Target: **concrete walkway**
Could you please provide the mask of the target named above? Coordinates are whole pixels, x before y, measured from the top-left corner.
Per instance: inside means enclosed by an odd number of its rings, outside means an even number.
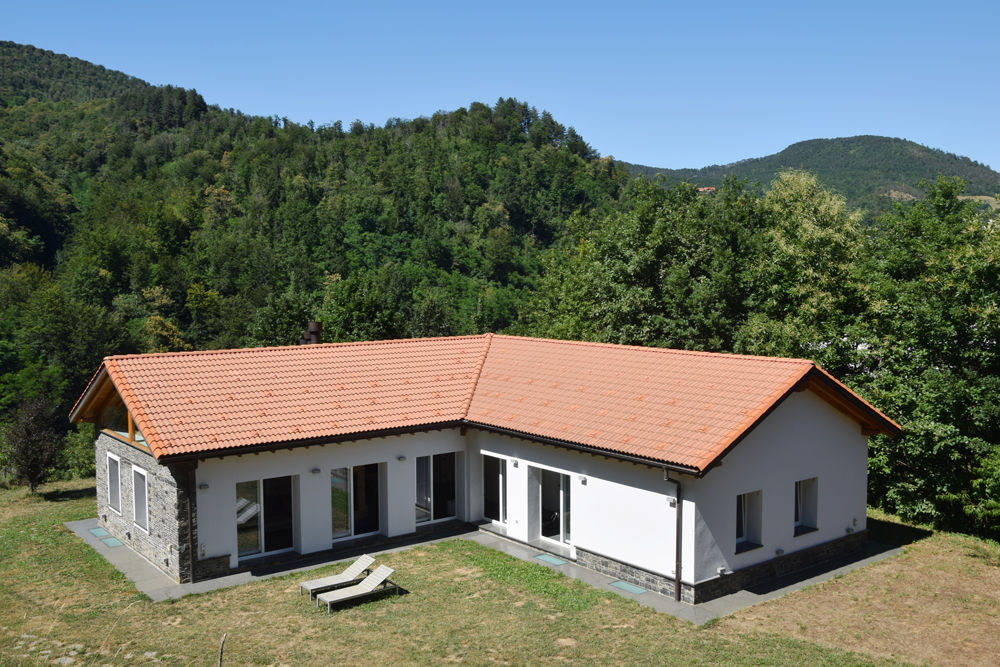
[[[865,558],[839,566],[796,575],[777,580],[768,586],[745,590],[697,605],[677,602],[671,597],[621,584],[611,577],[578,565],[570,560],[552,556],[531,546],[510,540],[494,533],[473,529],[463,534],[433,538],[392,548],[369,551],[373,556],[400,551],[414,546],[453,538],[466,539],[517,558],[547,567],[599,589],[611,592],[656,610],[695,624],[702,624],[716,618],[827,580],[855,569],[901,553],[901,548],[890,549],[873,542],[869,543],[868,554]],[[238,585],[257,580],[310,570],[341,558],[264,573],[244,572],[195,583],[178,584],[144,558],[126,546],[109,546],[107,537],[101,536],[96,518],[65,523],[66,527],[92,547],[131,580],[140,591],[156,602]]]

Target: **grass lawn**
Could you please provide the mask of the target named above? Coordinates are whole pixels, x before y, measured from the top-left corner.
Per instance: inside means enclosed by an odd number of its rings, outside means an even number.
[[[462,539],[421,546],[384,557],[409,595],[362,604],[326,615],[297,593],[298,574],[156,604],[139,594],[127,580],[61,525],[63,521],[86,518],[95,514],[92,479],[46,485],[39,497],[30,497],[24,489],[0,490],[0,664],[33,664],[71,657],[75,664],[215,664],[220,636],[227,632],[225,655],[227,664],[405,663],[456,662],[482,663],[589,662],[696,664],[864,664],[913,661],[987,663],[1000,653],[998,611],[1000,547],[963,537],[936,533],[909,545],[906,554],[699,628],[611,594],[599,592],[541,566],[523,562]],[[340,565],[317,569],[316,574],[340,571]],[[939,644],[938,654],[926,647]]]

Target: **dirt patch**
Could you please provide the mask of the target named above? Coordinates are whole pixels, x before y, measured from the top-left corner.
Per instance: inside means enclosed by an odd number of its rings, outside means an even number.
[[[968,199],[987,204],[994,210],[1000,209],[1000,199],[991,196],[979,195],[960,195],[959,199]]]
[[[910,193],[903,191],[890,189],[884,195],[896,201],[912,201],[917,199],[917,197]]]
[[[846,648],[874,655],[922,663],[960,665],[995,664],[1000,645],[1000,547],[958,535],[938,533],[907,546],[905,553],[816,586],[726,617],[717,624],[719,631],[744,633],[750,631],[781,634],[831,647]]]

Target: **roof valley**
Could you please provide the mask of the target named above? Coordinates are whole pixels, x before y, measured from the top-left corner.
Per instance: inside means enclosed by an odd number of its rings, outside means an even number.
[[[482,354],[477,365],[474,375],[473,383],[468,396],[463,406],[461,414],[461,419],[467,419],[469,408],[475,396],[481,376],[483,367],[488,356],[494,335],[492,332],[484,334],[485,342]]]

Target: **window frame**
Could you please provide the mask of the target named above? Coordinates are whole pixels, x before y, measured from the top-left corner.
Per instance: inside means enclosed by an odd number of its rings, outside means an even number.
[[[135,527],[147,534],[149,533],[149,513],[148,482],[148,474],[146,470],[133,464],[132,466],[133,476],[133,523]],[[141,475],[143,480],[143,500],[144,520],[142,525],[138,521],[138,505],[136,501],[137,496],[136,491],[136,475]]]
[[[818,476],[795,481],[794,487],[793,512],[793,534],[795,538],[818,530]]]
[[[382,463],[375,462],[366,464],[342,466],[338,466],[330,469],[330,486],[331,500],[333,491],[332,479],[334,470],[347,470],[346,484],[347,482],[348,533],[337,536],[334,535],[331,514],[331,544],[359,538],[382,534],[384,527],[380,515],[377,530],[360,533],[356,532],[355,509],[355,490],[354,486],[356,469],[375,465],[377,473],[377,494],[380,514],[382,510],[382,496],[384,489]]]
[[[736,498],[736,511],[737,509],[735,532],[735,553],[739,554],[762,547],[762,532],[763,506],[762,489],[738,494]]]
[[[98,426],[99,430],[112,436],[121,441],[138,446],[141,449],[148,450],[149,446],[144,434],[136,423],[133,414],[118,394],[104,407],[98,418]],[[121,431],[116,430],[105,422],[105,413],[113,407],[122,409],[125,419],[124,424],[125,430]]]
[[[419,513],[422,507],[415,502],[419,499],[415,497],[414,507],[415,511],[415,525],[422,525],[451,520],[457,518],[458,508],[458,452],[440,452],[440,453],[417,456],[414,465],[415,472],[416,490],[419,491],[420,485],[419,473],[420,469],[419,459],[426,459],[427,463],[426,468],[427,477],[426,482],[428,497],[427,518],[419,518]],[[455,511],[450,514],[443,514],[447,509],[441,510],[438,505],[436,480],[435,467],[439,457],[447,457],[452,456],[452,470],[453,496],[451,500],[454,504]]]
[[[544,506],[544,485],[543,476],[547,473],[554,475],[558,480],[558,508],[557,513],[558,533],[552,536],[540,535],[540,539],[569,547],[573,547],[572,536],[571,516],[572,510],[572,478],[571,474],[558,469],[537,467],[538,472],[538,495],[539,521],[540,533],[542,529]]]
[[[505,525],[508,523],[507,509],[508,502],[507,493],[507,475],[508,459],[504,457],[485,453],[481,453],[482,461],[484,493],[487,486],[490,485],[497,491],[498,511],[499,518],[494,518],[490,517],[485,514],[485,500],[484,503],[484,519],[487,519],[496,524]],[[486,474],[486,458],[496,460],[497,474],[495,478],[487,479]]]
[[[121,462],[120,457],[110,452],[106,452],[106,467],[108,490],[108,506],[111,511],[121,516]],[[113,459],[116,464],[116,475],[117,507],[112,503],[111,490],[111,482],[110,463]]]

